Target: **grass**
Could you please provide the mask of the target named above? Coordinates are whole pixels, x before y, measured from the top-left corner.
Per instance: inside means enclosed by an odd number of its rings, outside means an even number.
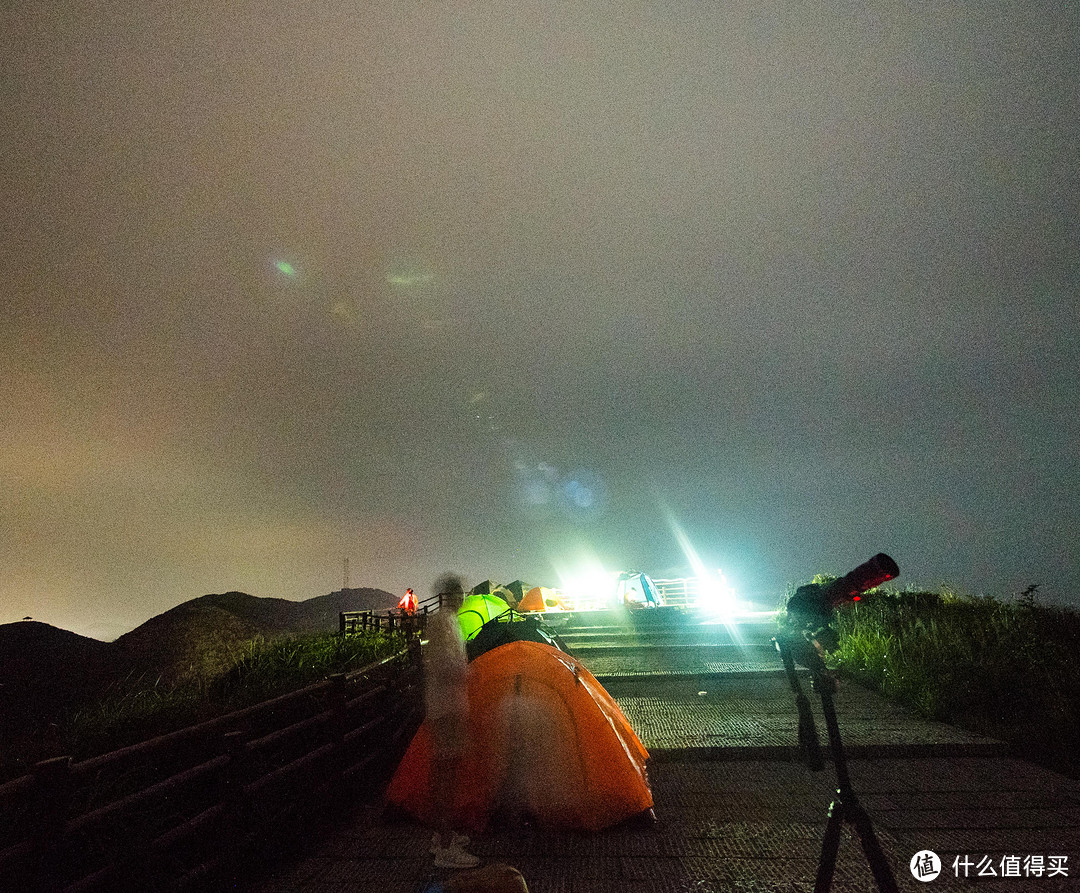
[[[397,652],[404,647],[403,635],[378,632],[346,636],[330,633],[272,639],[256,638],[232,649],[225,655],[199,663],[199,669],[170,684],[144,677],[124,682],[114,694],[74,712],[58,728],[59,751],[81,759],[135,743],[254,704],[321,680],[331,674],[354,670]]]
[[[914,709],[922,716],[948,722],[1009,742],[1017,754],[1076,775],[1080,750],[1080,614],[1070,609],[1037,605],[1031,589],[1015,604],[984,597],[964,597],[945,592],[877,593],[838,615],[840,642],[830,661],[839,671]]]

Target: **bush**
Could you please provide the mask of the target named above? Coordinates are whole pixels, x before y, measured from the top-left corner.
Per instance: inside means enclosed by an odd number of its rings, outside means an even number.
[[[972,730],[1009,741],[1021,754],[1066,768],[1080,751],[1080,665],[1074,658],[1080,648],[1080,615],[1068,609],[1037,606],[1031,598],[1012,606],[990,598],[963,598],[950,593],[879,593],[839,615],[840,644],[831,657],[836,668],[918,711],[921,715],[966,726]]]
[[[334,673],[353,671],[399,651],[405,646],[402,635],[373,632],[367,634],[344,636],[333,632],[269,640],[259,637],[233,649],[224,661],[205,662],[200,669],[169,685],[157,678],[141,678],[128,681],[112,696],[76,711],[60,730],[64,752],[81,759],[135,743],[242,708],[316,682]]]

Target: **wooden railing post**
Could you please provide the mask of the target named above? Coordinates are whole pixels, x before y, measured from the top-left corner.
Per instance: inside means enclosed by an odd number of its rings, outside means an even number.
[[[34,854],[32,858],[32,872],[38,889],[45,890],[58,889],[65,885],[59,881],[67,865],[63,859],[57,858],[55,851],[62,838],[63,829],[68,820],[72,795],[71,757],[65,756],[42,761],[33,766],[31,771],[34,777],[34,811],[31,821]]]
[[[339,746],[343,745],[347,727],[347,703],[346,676],[343,672],[329,675],[328,680],[331,684],[328,698],[330,708],[333,712],[332,732],[335,743]]]
[[[209,861],[210,875],[226,881],[238,881],[244,872],[244,868],[249,852],[248,838],[251,832],[251,805],[246,789],[252,770],[252,755],[247,746],[250,736],[249,732],[236,730],[224,733],[222,741],[222,751],[229,759],[220,777],[220,798],[224,809],[220,825],[221,838],[217,850],[218,855]]]
[[[248,801],[245,788],[250,770],[250,755],[247,749],[248,733],[240,731],[231,731],[224,734],[224,751],[229,756],[229,761],[222,776],[222,799],[225,809],[223,828],[226,846],[233,856],[238,855],[247,832]]]
[[[329,675],[328,680],[331,684],[328,694],[329,709],[334,713],[328,730],[335,747],[335,752],[330,761],[330,765],[334,780],[331,790],[338,796],[342,793],[344,773],[347,763],[347,754],[345,744],[345,738],[348,731],[348,713],[347,706],[348,696],[346,675],[342,673]]]

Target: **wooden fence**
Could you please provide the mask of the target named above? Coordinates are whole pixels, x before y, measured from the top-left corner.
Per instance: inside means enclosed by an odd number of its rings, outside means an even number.
[[[419,602],[416,612],[388,611],[382,614],[372,611],[346,612],[340,613],[340,633],[351,634],[373,630],[400,631],[405,633],[408,642],[412,643],[414,639],[422,636],[429,613],[437,609],[441,604],[441,595],[435,595]]]
[[[0,786],[0,889],[73,893],[105,891],[220,889],[266,853],[274,840],[335,802],[362,794],[384,781],[421,719],[419,637],[405,651],[377,663],[221,717],[81,762],[65,757],[39,762],[30,773]]]
[[[399,631],[405,633],[408,639],[422,634],[426,621],[428,612],[426,606],[413,614],[398,612],[390,612],[383,614],[370,611],[340,613],[340,633],[345,634],[356,634],[371,630],[392,632]]]

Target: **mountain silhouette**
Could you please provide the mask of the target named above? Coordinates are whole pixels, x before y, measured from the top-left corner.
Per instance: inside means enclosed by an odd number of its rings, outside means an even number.
[[[239,592],[206,595],[185,602],[149,620],[110,644],[36,621],[24,621],[0,625],[0,737],[0,749],[26,737],[49,733],[50,726],[72,711],[97,700],[140,676],[150,684],[176,681],[189,674],[218,667],[236,650],[255,637],[274,638],[298,634],[337,631],[340,611],[387,610],[396,606],[397,596],[379,589],[356,587],[301,601],[258,597]]]

